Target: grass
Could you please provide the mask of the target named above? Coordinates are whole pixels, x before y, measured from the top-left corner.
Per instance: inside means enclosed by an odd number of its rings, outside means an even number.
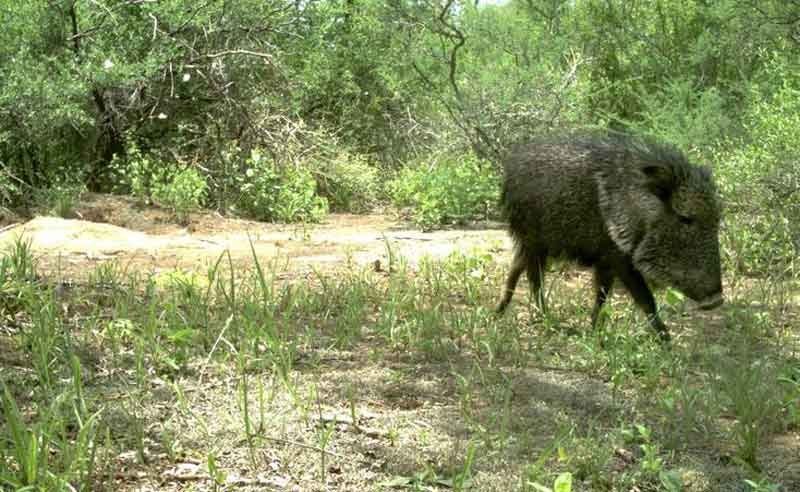
[[[107,263],[78,284],[58,283],[59,272],[40,273],[28,244],[20,240],[0,260],[2,419],[0,426],[0,482],[5,488],[23,490],[259,490],[297,487],[301,490],[690,490],[790,490],[799,487],[800,377],[797,282],[791,278],[730,278],[726,307],[713,313],[687,313],[682,301],[668,293],[660,294],[666,320],[676,338],[670,350],[662,349],[626,296],[615,296],[606,312],[609,328],[601,335],[588,330],[590,287],[572,268],[548,276],[548,314],[542,315],[520,294],[503,318],[491,314],[505,269],[490,254],[478,251],[412,266],[391,251],[388,272],[360,269],[317,273],[305,281],[280,280],[285,263],[254,261],[251,270],[237,270],[227,254],[204,270],[147,276]]]

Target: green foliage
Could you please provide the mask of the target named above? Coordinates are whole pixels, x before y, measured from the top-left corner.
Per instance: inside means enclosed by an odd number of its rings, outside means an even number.
[[[206,181],[196,168],[187,168],[179,171],[169,178],[167,182],[156,182],[153,187],[152,196],[155,201],[170,208],[174,213],[180,222],[187,222],[189,212],[199,208],[205,197],[207,189]]]
[[[783,385],[785,394],[783,405],[787,413],[786,418],[788,427],[800,428],[800,364],[788,364],[783,370],[778,379]]]
[[[44,444],[40,429],[28,429],[25,425],[15,400],[4,381],[3,386],[3,413],[11,436],[9,440],[12,444],[12,448],[18,469],[16,476],[6,473],[1,478],[7,484],[19,488],[26,486],[36,485],[43,481],[41,477],[43,465],[46,461],[46,453],[42,448]]]
[[[167,174],[167,167],[162,163],[157,161],[152,155],[143,152],[135,142],[129,142],[124,155],[115,155],[112,165],[114,176],[116,182],[115,191],[131,193],[140,203],[149,203],[153,189],[158,183],[166,180]]]
[[[85,190],[85,185],[81,182],[76,181],[72,182],[62,179],[53,179],[48,188],[38,190],[34,191],[36,207],[42,212],[46,214],[64,218],[69,218],[73,216],[75,207],[78,203]]]
[[[423,121],[435,136],[434,143],[479,148],[482,156],[498,157],[511,144],[554,126],[585,123],[590,85],[583,75],[587,61],[580,50],[570,48],[568,39],[561,33],[551,30],[550,21],[542,18],[541,12],[553,9],[552,1],[540,6],[530,2],[511,2],[502,6],[481,6],[465,2],[460,5],[459,15],[432,7],[433,12],[421,11],[406,14],[428,30],[426,35],[408,40],[408,51],[414,58],[414,69],[422,74],[425,92],[417,95],[417,99],[431,105],[431,119]],[[451,114],[447,120],[441,116]]]
[[[2,166],[0,173],[0,207],[7,208],[13,207],[21,203],[22,196],[23,196],[21,183],[15,178],[5,166]]]
[[[411,85],[414,78],[411,66],[412,59],[404,49],[402,42],[407,36],[414,36],[413,27],[398,19],[402,14],[384,2],[368,0],[356,3],[338,1],[309,3],[301,15],[309,17],[308,25],[302,26],[303,41],[296,51],[290,54],[287,61],[297,81],[295,90],[291,91],[293,105],[304,119],[335,129],[348,146],[360,153],[379,153],[386,161],[395,161],[398,152],[405,152],[408,137],[397,129],[408,124],[407,108],[416,104],[417,89]]]
[[[771,63],[768,71],[771,80],[782,80],[779,87],[769,84],[754,87],[751,96],[753,103],[750,110],[742,119],[749,133],[749,139],[727,141],[716,151],[717,173],[729,216],[723,233],[729,247],[728,260],[736,271],[749,274],[784,273],[795,268],[794,262],[800,252],[800,182],[797,171],[798,165],[797,150],[800,146],[800,85],[792,75],[798,68],[796,62],[787,62],[778,58]]]
[[[279,167],[259,150],[254,148],[246,162],[247,169],[242,180],[241,193],[237,202],[237,209],[246,215],[259,220],[283,222],[319,222],[328,212],[328,201],[316,194],[316,182],[309,171],[295,166]]]
[[[206,199],[208,187],[205,177],[194,167],[176,169],[153,154],[143,152],[135,143],[129,143],[126,154],[122,156],[115,156],[112,169],[117,182],[116,191],[129,192],[142,203],[154,202],[171,210],[179,222],[186,223],[190,212],[198,209]]]
[[[41,407],[35,422],[28,424],[18,406],[16,399],[3,380],[2,413],[4,422],[0,452],[4,466],[0,467],[0,483],[16,490],[75,490],[71,483],[78,484],[81,489],[89,489],[95,469],[95,441],[98,413],[88,414],[83,394],[79,360],[72,358],[73,371],[71,384],[62,392],[48,397],[49,403]],[[57,456],[53,456],[54,451],[58,452]]]
[[[234,3],[202,2],[183,7],[174,2],[115,2],[73,2],[57,10],[36,2],[9,3],[0,9],[0,150],[0,206],[30,205],[33,190],[51,190],[59,215],[68,213],[71,192],[60,190],[57,176],[79,176],[91,192],[115,189],[122,159],[125,189],[146,202],[156,189],[181,216],[199,180],[180,175],[173,163],[204,162],[201,174],[208,186],[207,205],[275,220],[318,215],[323,205],[308,192],[307,171],[313,175],[332,210],[367,211],[381,194],[376,170],[397,169],[448,148],[474,148],[481,158],[496,159],[511,143],[553,127],[581,125],[623,126],[654,134],[705,157],[722,140],[725,160],[750,170],[750,182],[773,174],[760,161],[793,163],[796,87],[794,4],[780,1],[586,1],[516,0],[497,5],[480,2],[427,2],[242,0]],[[285,181],[281,212],[261,198],[238,200],[240,184],[267,190],[270,172],[259,171],[261,177],[239,176],[248,166],[220,158],[226,145],[271,156],[273,172]],[[464,221],[472,213],[428,196],[415,219],[427,227],[443,222]],[[796,237],[790,230],[775,235]],[[731,171],[731,182],[743,176]]]
[[[763,479],[756,481],[747,479],[743,481],[749,488],[750,492],[779,492],[783,489],[780,484],[770,482],[768,479]]]
[[[378,170],[363,156],[343,151],[338,153],[331,158],[320,163],[315,172],[320,188],[320,195],[326,197],[332,212],[338,212],[364,213],[371,210],[377,202],[382,191]]]
[[[495,214],[499,190],[499,177],[494,168],[488,163],[470,153],[461,155],[453,154],[444,154],[435,160],[404,169],[399,175],[387,185],[391,198],[398,207],[412,207],[412,216],[415,223],[425,229],[429,229],[446,224],[463,224],[472,219],[485,219]]]
[[[572,486],[573,482],[572,473],[566,472],[558,475],[554,481],[552,488],[536,483],[532,483],[531,486],[538,492],[572,492],[573,490]]]
[[[36,275],[37,261],[33,254],[31,241],[23,236],[19,236],[14,239],[12,244],[7,247],[0,258],[0,276],[5,281],[10,281],[22,283],[30,283],[36,280]]]
[[[661,119],[665,115],[657,100],[667,101],[673,106],[669,109],[678,120],[704,115],[719,123],[721,116],[705,112],[701,108],[718,104],[714,99],[721,98],[728,115],[735,115],[740,102],[740,92],[751,71],[760,67],[762,53],[757,49],[742,49],[743,38],[757,45],[766,43],[771,37],[762,30],[753,28],[755,9],[730,0],[710,3],[661,0],[657,2],[627,2],[623,0],[581,2],[567,18],[574,23],[575,36],[585,43],[585,54],[594,60],[587,67],[591,88],[592,119],[597,117],[624,122],[635,122],[654,117]],[[678,98],[691,87],[690,97]],[[686,108],[690,114],[680,114],[677,108]],[[598,35],[597,25],[607,28]],[[678,128],[678,121],[673,121],[668,125]],[[648,115],[654,108],[656,114]]]
[[[656,92],[645,92],[639,95],[642,106],[642,121],[636,124],[642,131],[651,133],[683,149],[704,149],[716,143],[731,131],[733,125],[730,116],[725,110],[726,101],[717,88],[711,88],[698,90],[690,80],[676,80],[666,84]]]
[[[471,154],[437,154],[437,149],[476,147],[482,157],[547,128],[565,125],[624,126],[655,134],[712,163],[727,207],[721,236],[730,294],[756,281],[775,286],[799,272],[800,225],[800,81],[797,60],[797,3],[778,0],[743,1],[513,0],[497,6],[484,2],[324,1],[148,2],[79,0],[75,2],[2,2],[0,15],[0,207],[43,206],[46,212],[68,216],[81,190],[106,191],[118,184],[143,202],[157,201],[183,216],[206,196],[210,205],[269,221],[319,221],[327,209],[365,212],[382,192],[377,169],[397,169],[389,193],[424,229],[493,215],[499,185],[493,166]],[[397,486],[466,488],[516,457],[538,460],[524,488],[623,490],[679,490],[684,483],[671,466],[683,458],[701,475],[736,475],[757,465],[764,441],[777,427],[798,425],[798,374],[795,349],[794,304],[777,302],[795,291],[757,299],[739,294],[724,307],[724,323],[715,316],[686,323],[670,354],[630,336],[637,323],[608,306],[617,328],[605,348],[592,335],[576,336],[520,307],[517,317],[494,318],[488,311],[499,284],[489,254],[421,261],[417,273],[390,252],[389,274],[338,274],[284,287],[269,269],[249,277],[216,265],[206,277],[141,282],[107,266],[91,274],[85,297],[65,300],[44,288],[28,243],[20,240],[0,260],[0,307],[5,386],[0,424],[0,480],[2,487],[92,490],[115,479],[95,471],[95,420],[82,396],[81,371],[92,373],[93,392],[127,420],[106,435],[105,460],[109,469],[119,468],[119,450],[135,447],[142,462],[161,427],[190,431],[205,424],[194,404],[164,414],[164,382],[150,376],[199,368],[193,387],[207,389],[197,403],[239,377],[241,408],[250,451],[266,436],[283,436],[287,430],[257,426],[251,391],[271,378],[278,410],[266,417],[298,419],[286,405],[289,400],[312,432],[274,448],[317,440],[315,452],[324,478],[327,448],[347,456],[339,420],[308,425],[308,409],[320,402],[304,396],[302,378],[331,366],[337,377],[348,377],[331,346],[344,351],[376,336],[389,342],[358,347],[371,360],[415,358],[413,382],[369,387],[390,410],[415,406],[414,391],[425,386],[419,401],[460,407],[453,435],[471,439],[462,467],[433,470],[444,457],[417,453],[423,432],[442,430],[436,422],[390,430],[387,438],[416,453],[406,462],[388,462],[387,470],[401,469],[423,456],[424,472],[395,480]],[[773,472],[735,485],[710,483],[707,490],[777,490],[784,475]],[[214,487],[223,488],[227,451],[203,447],[192,455],[207,454]],[[460,403],[450,399],[449,373],[467,365],[475,369]],[[629,436],[630,460],[607,431],[632,415],[640,424]],[[585,320],[573,289],[550,294],[556,308]],[[559,436],[547,453],[551,433],[565,421],[574,428],[603,429],[594,437]],[[610,383],[613,401],[579,391],[581,377]],[[727,466],[718,459],[719,447],[736,449],[738,459]],[[499,358],[503,377],[514,380],[512,387],[492,384]],[[315,381],[314,394],[336,397],[324,379]],[[93,362],[82,368],[70,355],[74,350]],[[728,333],[756,332],[734,344]],[[669,446],[673,429],[681,429],[680,445]],[[203,162],[203,168],[178,168],[180,162]],[[682,302],[674,298],[669,311],[680,313]],[[65,182],[62,176],[80,176],[84,183]],[[352,416],[361,400],[350,398]],[[234,378],[225,370],[237,361]]]
[[[12,317],[17,315],[20,311],[24,311],[32,295],[32,291],[38,286],[37,271],[37,261],[33,254],[31,241],[20,235],[2,251],[0,258],[0,317]]]
[[[719,390],[717,394],[721,401],[721,405],[736,417],[732,430],[738,458],[753,470],[760,470],[759,451],[766,437],[780,427],[784,388],[774,383],[779,380],[779,371],[770,360],[761,356],[752,349],[758,345],[758,339],[767,319],[742,317],[733,321],[745,324],[730,344],[733,356],[717,355],[713,360],[713,365],[719,368]],[[763,384],[767,380],[772,384]]]

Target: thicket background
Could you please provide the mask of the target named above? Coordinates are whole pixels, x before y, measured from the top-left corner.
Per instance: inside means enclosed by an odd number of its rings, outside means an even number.
[[[128,193],[171,208],[185,221],[188,211],[201,205],[231,214],[273,221],[317,221],[329,211],[364,212],[386,201],[407,209],[422,228],[493,215],[497,193],[497,159],[511,143],[562,126],[601,126],[652,134],[680,146],[696,160],[715,167],[730,214],[743,213],[739,229],[790,252],[797,249],[798,190],[797,151],[800,135],[800,75],[797,52],[800,47],[800,4],[797,0],[643,1],[632,0],[392,1],[355,0],[333,1],[63,1],[4,2],[0,15],[0,205],[12,210],[67,212],[81,191]],[[778,210],[768,221],[762,217],[763,209]]]

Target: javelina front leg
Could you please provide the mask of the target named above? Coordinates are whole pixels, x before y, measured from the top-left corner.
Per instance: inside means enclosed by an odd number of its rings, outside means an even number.
[[[647,315],[651,326],[657,333],[662,342],[670,342],[670,336],[666,327],[657,314],[657,309],[654,297],[641,274],[630,264],[622,268],[619,274],[621,280],[630,293],[636,303]]]
[[[591,316],[591,322],[592,328],[596,328],[600,312],[610,293],[613,285],[614,278],[614,274],[612,270],[607,267],[596,265],[594,271],[595,304]]]

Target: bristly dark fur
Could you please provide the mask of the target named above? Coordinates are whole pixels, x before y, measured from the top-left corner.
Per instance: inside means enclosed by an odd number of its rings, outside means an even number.
[[[544,145],[568,145],[586,152],[592,161],[601,162],[612,160],[620,157],[620,151],[629,153],[629,158],[636,160],[668,163],[678,170],[684,170],[692,167],[682,152],[674,146],[651,137],[645,136],[638,136],[627,133],[608,130],[591,130],[582,132],[559,133],[544,135],[530,141],[515,146],[504,161],[504,171],[508,172],[508,166],[513,163],[513,156],[525,153],[527,149]],[[504,181],[500,197],[500,204],[507,213],[509,205],[507,199],[507,182]],[[705,177],[710,179],[710,171],[704,167],[697,167]]]
[[[563,256],[594,267],[597,299],[592,319],[594,323],[615,278],[620,279],[650,318],[652,325],[664,339],[669,338],[666,329],[658,317],[648,282],[673,285],[693,299],[708,303],[721,297],[719,250],[717,232],[720,214],[715,188],[709,170],[692,164],[677,148],[654,139],[613,132],[594,131],[546,136],[513,149],[504,160],[504,176],[501,200],[516,247],[515,257],[498,311],[504,310],[511,298],[519,276],[525,270],[533,291],[538,297],[548,257]]]

